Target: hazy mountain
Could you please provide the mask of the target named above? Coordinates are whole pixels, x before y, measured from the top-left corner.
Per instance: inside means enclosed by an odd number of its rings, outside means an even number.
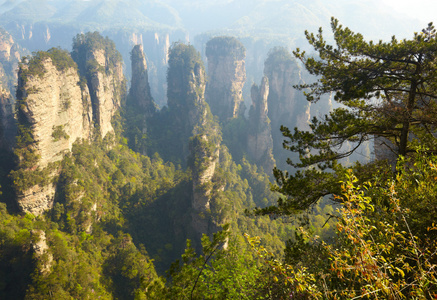
[[[388,7],[375,0],[353,1],[341,0],[337,1],[317,0],[218,0],[214,1],[152,0],[141,1],[137,0],[68,0],[64,1],[56,0],[39,1],[31,0],[24,1],[16,0],[0,1],[0,24],[6,24],[10,22],[54,22],[74,24],[83,27],[93,25],[100,28],[117,27],[133,27],[138,26],[183,28],[189,31],[192,36],[202,32],[214,30],[240,35],[296,35],[296,38],[302,38],[305,29],[315,30],[320,26],[328,27],[330,17],[334,16],[348,26],[372,39],[387,38],[394,34],[404,37],[410,36],[412,31],[421,29],[417,21],[397,14]]]

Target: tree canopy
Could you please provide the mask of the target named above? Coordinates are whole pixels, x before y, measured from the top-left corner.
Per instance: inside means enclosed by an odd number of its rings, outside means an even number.
[[[288,213],[307,208],[317,201],[320,197],[338,192],[338,182],[344,178],[344,169],[337,161],[348,157],[366,142],[379,139],[378,146],[395,160],[400,156],[413,155],[419,145],[433,154],[437,149],[435,136],[436,128],[435,115],[437,111],[436,99],[437,75],[436,62],[437,44],[436,31],[431,22],[421,33],[415,33],[411,40],[398,40],[394,37],[388,42],[366,41],[362,35],[342,26],[339,21],[333,18],[331,24],[335,45],[330,44],[325,40],[321,27],[317,34],[306,32],[306,38],[317,54],[311,57],[298,48],[293,54],[302,62],[309,73],[316,76],[315,83],[299,85],[299,89],[303,90],[308,101],[317,102],[323,94],[331,93],[340,105],[321,118],[314,117],[310,123],[311,131],[291,130],[283,126],[281,130],[285,138],[284,148],[299,154],[300,161],[296,162],[289,159],[287,163],[299,169],[294,175],[275,168],[274,172],[277,183],[276,190],[288,197],[278,202],[278,207],[267,210]],[[368,170],[374,163],[364,167],[357,163],[354,168],[362,170],[357,175],[376,174]],[[348,142],[352,147],[344,147]]]

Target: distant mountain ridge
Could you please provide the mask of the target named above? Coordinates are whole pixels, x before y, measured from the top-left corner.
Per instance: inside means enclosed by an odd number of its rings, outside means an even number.
[[[146,26],[154,29],[162,28],[185,29],[193,36],[200,33],[210,31],[226,31],[235,35],[270,35],[299,34],[301,38],[305,29],[313,30],[319,27],[328,25],[330,17],[334,16],[367,36],[371,35],[376,32],[377,36],[369,36],[373,39],[388,38],[393,34],[402,35],[406,32],[410,33],[412,27],[419,26],[416,22],[397,15],[382,4],[373,0],[359,1],[350,1],[342,0],[338,1],[314,0],[303,1],[299,0],[268,0],[196,1],[150,0],[145,1],[133,0],[53,0],[49,1],[21,0],[0,1],[0,25],[4,26],[10,22],[29,23],[41,22],[77,25],[82,29],[92,27],[98,30],[116,27],[129,27]]]

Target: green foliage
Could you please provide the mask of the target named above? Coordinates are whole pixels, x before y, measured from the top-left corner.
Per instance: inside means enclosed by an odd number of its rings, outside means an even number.
[[[262,261],[267,265],[263,275],[264,284],[258,292],[262,299],[279,299],[292,298],[296,297],[298,299],[321,299],[322,294],[319,290],[314,275],[308,272],[306,267],[295,267],[291,265],[285,264],[274,258],[273,254],[261,245],[259,237],[253,237],[246,235],[248,242]]]
[[[220,57],[231,56],[237,60],[243,60],[246,55],[246,50],[243,44],[238,40],[235,37],[223,36],[213,38],[206,43],[206,56],[212,59],[212,57]]]
[[[62,72],[70,68],[77,69],[77,65],[73,60],[68,52],[59,48],[52,48],[47,51],[43,51],[33,52],[31,58],[26,57],[22,57],[21,76],[22,80],[26,80],[27,76],[39,76],[41,79],[46,71],[43,64],[47,59],[51,59],[51,61],[58,71]],[[25,64],[25,68],[22,67]]]
[[[107,276],[109,288],[116,299],[141,299],[142,296],[145,300],[150,297],[154,298],[156,293],[162,288],[162,283],[157,277],[152,261],[148,260],[146,253],[141,253],[134,245],[129,235],[120,235],[116,240],[111,241],[110,250],[111,254],[106,260],[103,267],[103,273]]]
[[[107,74],[111,73],[116,66],[122,63],[122,56],[117,50],[114,42],[107,37],[103,37],[97,32],[88,32],[84,34],[78,34],[73,39],[72,53],[71,55],[75,62],[78,64],[81,75],[89,75],[95,72],[106,72]],[[105,57],[105,65],[101,66],[96,60],[90,60],[86,54],[98,50],[103,50]]]
[[[52,136],[54,140],[54,141],[58,141],[62,139],[68,139],[69,137],[67,133],[66,133],[64,129],[64,125],[60,125],[58,126],[53,126]]]
[[[207,169],[210,165],[211,161],[215,161],[218,157],[216,152],[217,148],[217,144],[213,143],[214,142],[209,141],[207,136],[200,134],[194,135],[196,136],[191,137],[189,142],[190,146],[190,151],[192,154],[189,160],[189,166],[198,173],[201,173]]]
[[[133,150],[145,154],[150,147],[151,142],[146,133],[147,123],[145,119],[144,113],[136,107],[132,106],[127,106],[124,114],[125,124],[124,128],[125,128],[123,135],[128,139],[128,146]]]
[[[375,177],[372,181],[361,184],[350,170],[342,184],[342,206],[338,208],[335,216],[338,220],[337,227],[337,238],[335,243],[329,244],[311,238],[305,233],[299,236],[296,242],[288,245],[286,253],[287,263],[283,265],[268,255],[267,262],[271,267],[269,272],[279,284],[279,291],[288,291],[306,298],[325,299],[349,299],[353,298],[384,299],[432,299],[437,294],[436,249],[434,208],[436,204],[436,188],[434,184],[428,184],[428,179],[436,177],[436,156],[428,157],[421,153],[418,159],[399,162],[396,179],[384,182]],[[426,212],[421,208],[424,204],[429,208]],[[266,252],[262,247],[260,255],[264,256]],[[423,203],[423,196],[427,198],[427,202]]]
[[[183,107],[190,108],[202,102],[198,101],[203,97],[205,75],[204,66],[199,52],[191,45],[187,45],[180,43],[174,43],[169,50],[169,55],[167,75],[168,88],[167,95],[169,108],[174,109]]]
[[[126,232],[130,231],[137,236],[142,227],[134,230],[131,219],[125,220],[121,213],[123,208],[127,215],[127,203],[135,204],[132,198],[142,195],[148,200],[148,196],[161,192],[167,188],[154,183],[166,181],[164,174],[174,172],[174,168],[162,167],[162,160],[151,161],[148,157],[140,156],[121,144],[110,150],[109,145],[114,145],[113,141],[97,141],[92,143],[76,143],[73,147],[72,153],[63,160],[59,179],[55,207],[44,217],[40,217],[35,221],[16,223],[17,218],[9,215],[2,209],[0,224],[5,224],[8,235],[1,239],[4,243],[1,248],[2,255],[7,261],[0,260],[3,270],[11,272],[0,282],[0,294],[17,296],[12,298],[45,299],[80,299],[93,298],[111,299],[115,297],[127,299],[151,297],[162,288],[162,281],[158,278],[153,265],[146,252],[138,248]],[[24,234],[34,229],[44,231],[49,248],[42,257],[33,257],[32,235]],[[16,248],[12,242],[14,231],[18,231],[23,238],[16,242]],[[17,261],[28,264],[20,267]],[[0,225],[0,234],[4,231]],[[143,193],[147,189],[149,193]],[[16,287],[15,292],[11,288]],[[36,179],[38,184],[42,183]]]
[[[298,154],[300,161],[287,160],[291,166],[305,169],[293,175],[275,169],[274,174],[278,184],[276,189],[289,198],[280,201],[279,206],[296,210],[306,209],[323,196],[338,193],[340,187],[335,183],[343,179],[344,171],[336,161],[349,157],[364,143],[377,137],[386,139],[386,144],[380,147],[391,153],[394,160],[399,155],[413,155],[418,144],[425,145],[432,153],[436,146],[434,133],[436,129],[431,115],[435,115],[436,109],[436,58],[437,42],[435,29],[431,24],[420,33],[416,33],[413,39],[399,41],[394,38],[389,42],[367,42],[361,34],[357,34],[339,24],[338,20],[332,19],[331,25],[336,45],[329,45],[323,37],[321,28],[318,34],[306,33],[307,40],[317,53],[318,57],[309,57],[298,49],[293,54],[302,61],[310,74],[318,76],[316,83],[300,85],[299,89],[304,89],[308,101],[315,102],[324,94],[332,92],[340,106],[321,118],[314,118],[310,124],[311,131],[291,130],[285,127],[280,127],[285,138],[284,148]],[[365,182],[368,171],[364,175],[356,173],[359,178]],[[342,147],[349,142],[353,147]]]
[[[279,68],[287,67],[296,63],[295,59],[286,48],[282,47],[274,47],[273,49],[269,50],[266,61],[265,62],[265,75],[270,78],[273,71],[278,69]]]
[[[48,184],[51,180],[50,175],[57,166],[57,163],[52,163],[44,168],[40,168],[37,164],[40,157],[34,146],[35,141],[29,125],[25,121],[24,124],[19,124],[16,140],[16,145],[14,151],[15,161],[16,159],[15,169],[10,172],[9,176],[13,182],[13,186],[16,192],[21,193],[33,186],[38,185],[42,186]],[[20,116],[20,109],[19,114]]]
[[[212,239],[204,235],[202,239],[202,255],[197,256],[194,250],[191,246],[190,240],[187,241],[187,247],[182,257],[182,262],[175,262],[169,272],[171,283],[164,296],[165,299],[198,299],[202,298],[215,299],[258,299],[253,297],[255,289],[258,284],[257,280],[260,273],[257,267],[257,263],[245,247],[238,246],[234,238],[230,236],[225,225],[223,230],[214,234]]]
[[[0,299],[23,299],[26,291],[27,286],[31,279],[31,274],[35,265],[32,255],[33,253],[31,246],[32,240],[31,231],[33,226],[31,216],[16,217],[8,214],[4,203],[0,203]]]
[[[84,235],[83,238],[66,234],[54,228],[47,228],[45,231],[50,250],[37,260],[39,265],[32,274],[32,283],[30,284],[26,293],[26,299],[72,299],[70,298],[83,299],[97,297],[105,299],[110,299],[110,295],[101,284],[102,277],[99,271],[103,257],[106,253],[99,253],[104,250],[101,244],[103,240],[96,241],[93,237]],[[48,266],[50,271],[42,271]],[[55,226],[49,223],[45,226]]]

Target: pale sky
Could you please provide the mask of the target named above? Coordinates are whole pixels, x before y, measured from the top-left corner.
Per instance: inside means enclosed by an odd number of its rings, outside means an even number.
[[[433,22],[437,26],[437,0],[379,0],[394,10],[395,12],[409,16],[409,17],[419,19],[424,28],[429,22]]]

